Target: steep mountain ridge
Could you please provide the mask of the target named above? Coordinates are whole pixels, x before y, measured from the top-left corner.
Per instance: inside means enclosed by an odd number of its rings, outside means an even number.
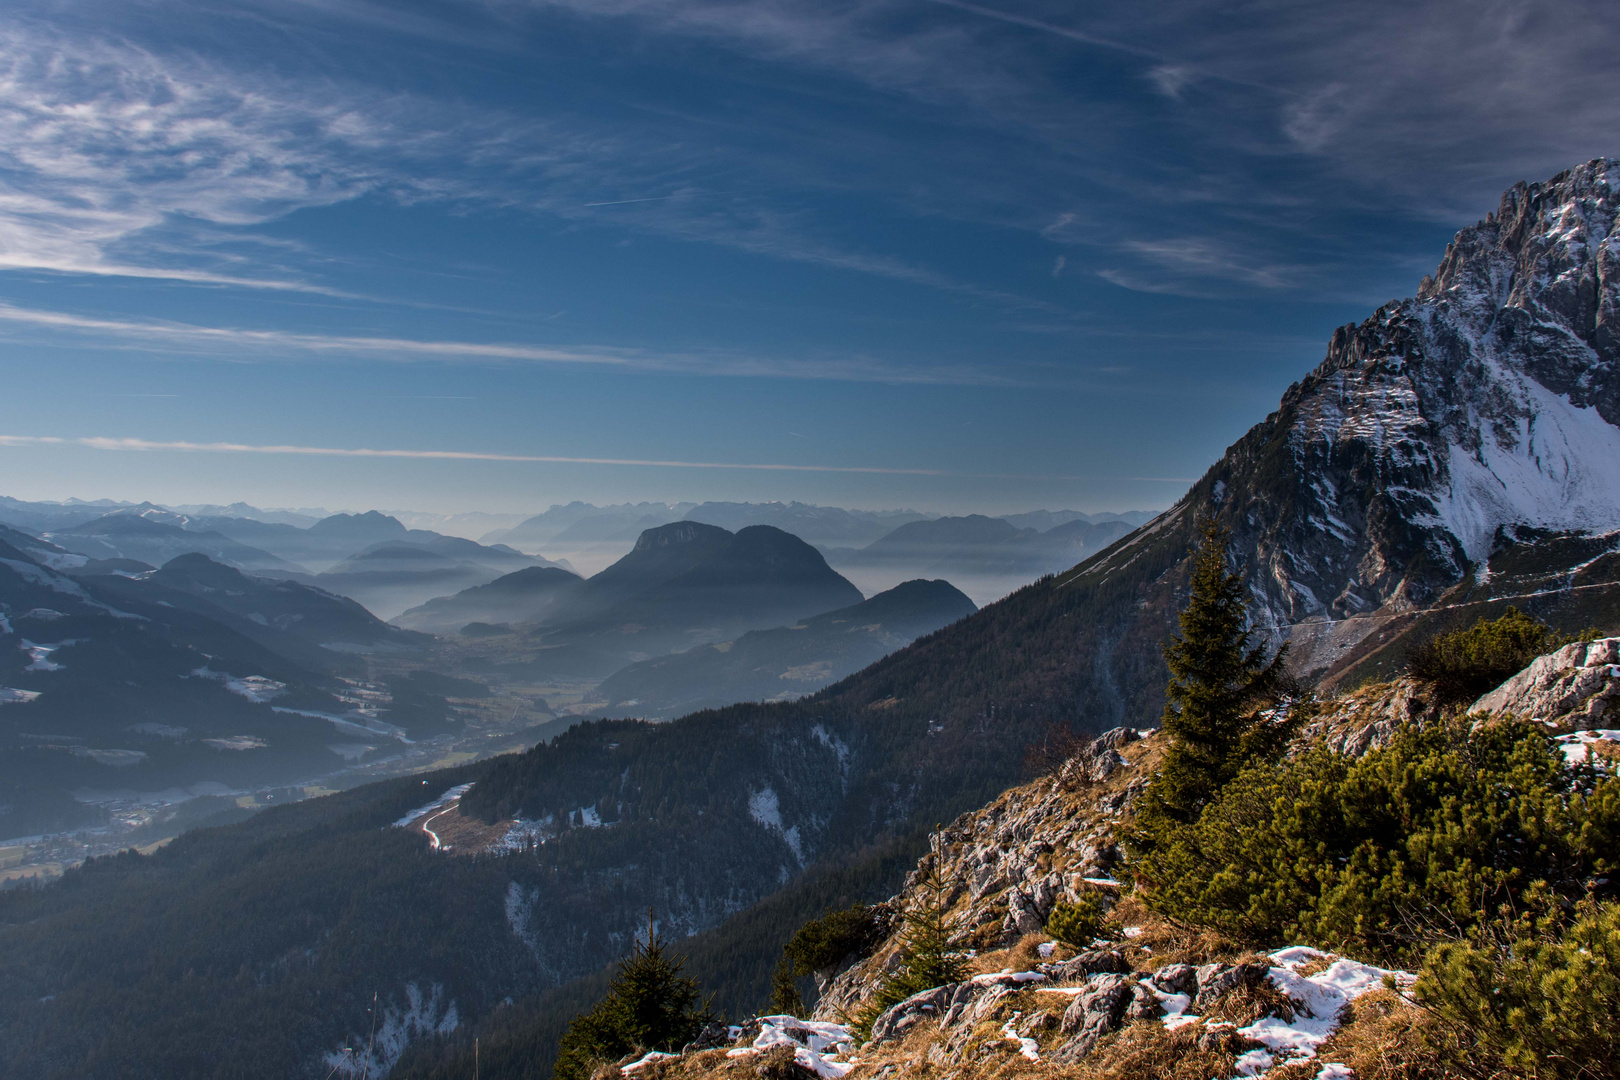
[[[1539,184],[1517,184],[1487,219],[1458,233],[1433,277],[1425,277],[1416,298],[1388,303],[1362,323],[1335,331],[1324,362],[1284,394],[1279,409],[1237,441],[1171,511],[1069,580],[1076,586],[1102,579],[1140,557],[1145,546],[1186,546],[1198,514],[1209,513],[1232,531],[1234,553],[1246,562],[1257,624],[1294,644],[1294,662],[1303,672],[1335,675],[1366,653],[1356,648],[1395,619],[1436,604],[1455,586],[1489,581],[1489,562],[1526,541],[1521,528],[1539,544],[1558,536],[1606,536],[1620,529],[1620,342],[1615,320],[1620,304],[1619,164],[1600,158]],[[1517,598],[1558,622],[1557,589]],[[1590,556],[1563,568],[1573,574]]]

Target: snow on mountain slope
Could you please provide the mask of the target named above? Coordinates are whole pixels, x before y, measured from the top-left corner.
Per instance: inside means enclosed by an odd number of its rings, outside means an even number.
[[[1361,323],[1336,330],[1323,363],[1284,394],[1278,410],[1235,443],[1174,509],[1099,560],[1081,579],[1120,573],[1150,549],[1186,544],[1197,517],[1211,512],[1231,530],[1236,553],[1246,560],[1257,624],[1294,643],[1294,659],[1304,671],[1324,671],[1393,616],[1426,609],[1456,584],[1485,574],[1486,562],[1515,542],[1515,528],[1598,535],[1620,530],[1620,164],[1599,158],[1539,184],[1519,184],[1505,194],[1496,213],[1456,234],[1433,276],[1424,279],[1415,298],[1389,302]]]

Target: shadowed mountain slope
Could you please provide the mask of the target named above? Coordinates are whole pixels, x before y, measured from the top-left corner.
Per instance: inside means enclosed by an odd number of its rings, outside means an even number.
[[[916,581],[902,584],[861,603],[807,619],[793,626],[750,632],[734,640],[640,662],[615,673],[600,685],[596,695],[609,703],[608,709],[659,718],[742,701],[790,700],[811,693],[976,610],[971,600],[945,581]]]
[[[454,633],[470,623],[505,625],[537,622],[581,588],[584,582],[578,576],[558,567],[530,567],[501,577],[490,583],[469,588],[451,596],[437,597],[396,617],[392,623],[405,628],[438,634]]]
[[[338,655],[405,651],[426,645],[426,638],[380,621],[356,601],[293,581],[255,577],[195,553],[175,558],[159,569],[133,578],[110,578],[101,587],[125,595],[186,605],[204,615],[234,618],[232,625],[247,636],[266,635],[262,643],[281,652],[277,642],[291,637],[310,649]],[[310,652],[300,653],[301,662],[311,663]],[[329,663],[336,657],[327,655],[324,662]]]

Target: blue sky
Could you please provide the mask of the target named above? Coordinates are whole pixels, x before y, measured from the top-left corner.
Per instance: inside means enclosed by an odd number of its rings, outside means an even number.
[[[1454,231],[1493,210],[1502,188],[1617,149],[1617,10],[1601,3],[1113,4],[667,0],[235,0],[19,0],[0,15],[0,452],[8,495],[520,512],[571,499],[793,499],[850,506],[1005,512],[1041,506],[1104,510],[1165,506],[1321,356],[1330,330],[1414,289]]]

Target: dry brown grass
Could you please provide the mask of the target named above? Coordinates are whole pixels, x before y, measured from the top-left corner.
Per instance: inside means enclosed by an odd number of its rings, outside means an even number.
[[[1467,1072],[1460,1072],[1447,1062],[1469,1062],[1481,1065],[1464,1035],[1391,990],[1379,990],[1364,995],[1347,1008],[1338,1031],[1321,1047],[1320,1060],[1339,1062],[1349,1066],[1359,1080],[1459,1080],[1487,1075],[1490,1070],[1471,1066]]]
[[[1010,969],[1014,972],[1032,970],[1035,965],[1042,962],[1037,946],[1048,939],[1044,934],[1029,934],[1010,947],[981,952],[970,961],[971,974],[991,974]]]
[[[1203,1030],[1202,1025],[1191,1025],[1169,1032],[1157,1020],[1131,1023],[1115,1035],[1102,1041],[1086,1059],[1076,1065],[1054,1070],[1048,1075],[1066,1080],[1208,1080],[1212,1077],[1231,1076],[1237,1056],[1228,1050],[1199,1048],[1199,1036]]]
[[[1274,1016],[1290,1024],[1295,1015],[1294,1002],[1271,982],[1266,980],[1252,986],[1239,988],[1221,997],[1205,1014],[1207,1020],[1228,1022],[1237,1027],[1245,1027],[1265,1017]]]
[[[1184,926],[1174,923],[1153,911],[1136,894],[1127,894],[1120,899],[1110,916],[1111,920],[1123,926],[1141,927],[1140,935],[1125,942],[1128,947],[1147,950],[1145,962],[1155,968],[1170,963],[1202,964],[1216,961],[1231,962],[1245,953],[1241,944],[1209,928]]]
[[[1331,955],[1314,958],[1295,967],[1296,973],[1305,978],[1310,978],[1327,970],[1335,961],[1338,957]]]

